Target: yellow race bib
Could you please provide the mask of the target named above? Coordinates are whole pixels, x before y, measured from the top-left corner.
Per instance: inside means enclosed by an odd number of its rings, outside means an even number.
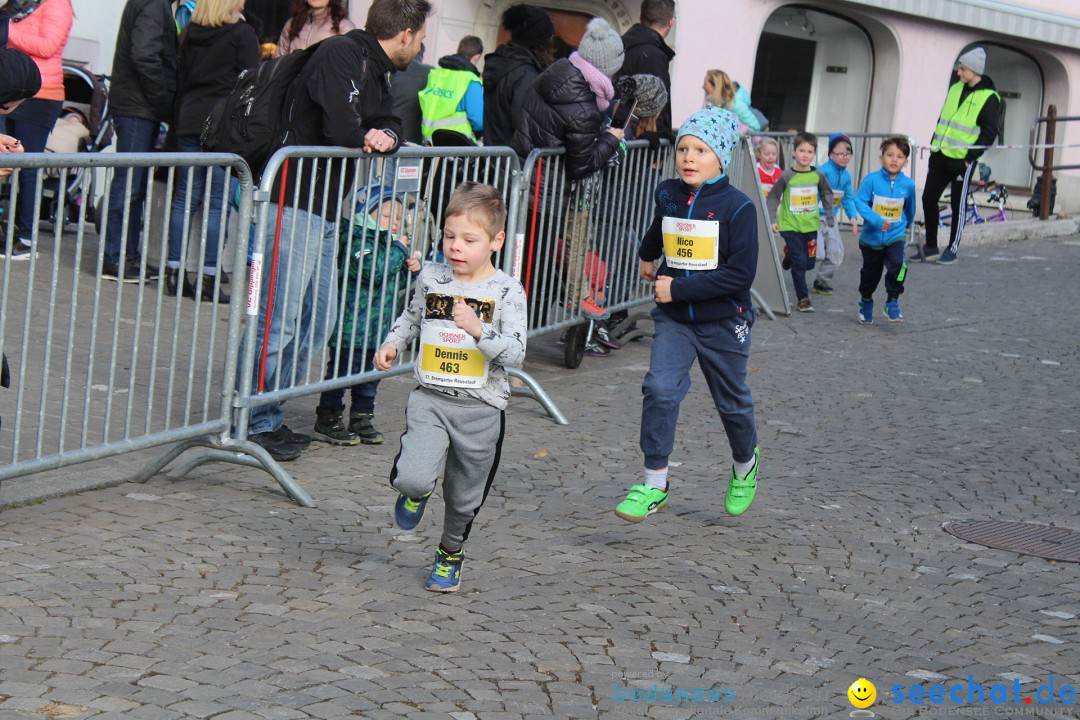
[[[817,212],[818,202],[818,191],[816,186],[789,187],[789,210],[793,213],[799,214],[813,212]]]
[[[901,219],[904,202],[904,198],[895,198],[885,197],[875,194],[874,196],[873,211],[885,220],[891,222]]]
[[[671,269],[708,270],[718,268],[719,240],[719,222],[714,220],[697,220],[663,217],[662,230],[666,263]]]
[[[441,386],[463,388],[480,388],[486,384],[488,372],[488,361],[469,334],[457,327],[442,327],[425,323],[421,330],[419,366],[418,374],[422,382]]]

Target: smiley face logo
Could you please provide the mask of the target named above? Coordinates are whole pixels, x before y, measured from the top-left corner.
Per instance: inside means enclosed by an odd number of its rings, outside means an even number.
[[[852,705],[857,708],[864,709],[870,707],[876,699],[876,689],[874,685],[864,678],[860,678],[853,683],[848,689],[847,695]]]

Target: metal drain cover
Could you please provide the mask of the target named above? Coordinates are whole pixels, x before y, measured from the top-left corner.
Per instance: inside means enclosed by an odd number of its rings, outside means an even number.
[[[1061,561],[1080,563],[1080,531],[1058,527],[1027,523],[999,521],[948,521],[943,527],[946,532],[966,541],[999,549]]]

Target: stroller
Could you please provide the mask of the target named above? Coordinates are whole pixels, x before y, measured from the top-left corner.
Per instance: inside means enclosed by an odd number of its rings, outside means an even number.
[[[47,143],[46,151],[59,152],[101,152],[113,142],[113,126],[108,107],[108,77],[103,75],[96,75],[79,65],[63,64],[65,101],[56,126]],[[94,201],[95,173],[91,168],[77,168],[66,172],[64,193],[60,192],[61,172],[58,168],[46,171],[42,189],[41,219],[54,223],[58,217],[63,224],[78,221],[80,206],[86,201],[86,222],[94,223],[96,219]],[[64,202],[63,215],[59,214],[58,204],[62,194]],[[79,133],[68,132],[73,128],[79,128]]]

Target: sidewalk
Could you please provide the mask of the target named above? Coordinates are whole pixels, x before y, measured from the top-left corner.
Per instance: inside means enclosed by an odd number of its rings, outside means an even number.
[[[511,402],[501,471],[467,545],[462,591],[444,597],[423,591],[442,519],[439,490],[416,531],[394,529],[389,476],[411,381],[393,378],[380,387],[377,423],[388,443],[344,449],[318,445],[287,468],[319,503],[313,510],[292,505],[264,472],[222,464],[205,465],[186,478],[98,489],[0,511],[0,720],[170,718],[453,718],[463,720],[546,718],[847,718],[847,687],[862,676],[877,685],[876,717],[896,720],[924,714],[1056,711],[1073,718],[1078,705],[1025,705],[1041,684],[1078,686],[1080,567],[961,542],[940,528],[949,519],[1002,519],[1080,528],[1080,385],[1076,279],[1080,276],[1080,235],[1067,238],[964,247],[955,266],[912,262],[902,303],[907,322],[890,325],[880,313],[871,327],[855,322],[859,254],[849,252],[831,297],[812,296],[817,312],[755,324],[750,375],[763,451],[759,496],[748,514],[732,519],[722,510],[729,451],[700,373],[683,405],[668,509],[635,526],[611,513],[639,474],[640,381],[650,361],[648,338],[566,371],[553,335],[532,342],[527,365],[572,422],[557,426],[529,399]],[[1008,706],[894,703],[894,686],[969,683],[1009,684]],[[290,427],[308,430],[315,399],[288,403]],[[654,688],[685,690],[682,701],[612,699]],[[69,468],[57,477],[116,478],[114,466]],[[1019,682],[1021,703],[1011,703],[1013,679]],[[713,690],[725,700],[696,701]]]

